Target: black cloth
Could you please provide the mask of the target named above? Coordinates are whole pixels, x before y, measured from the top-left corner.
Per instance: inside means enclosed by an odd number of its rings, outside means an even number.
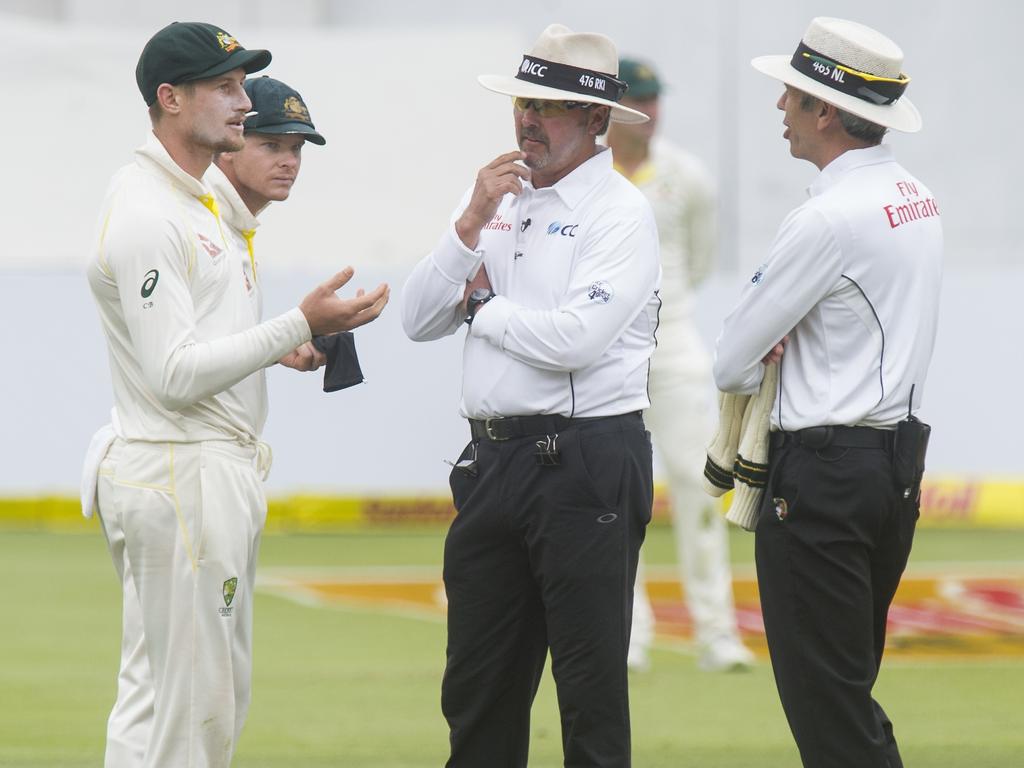
[[[908,560],[919,509],[917,499],[904,500],[893,479],[891,440],[884,447],[868,448],[832,446],[817,449],[792,441],[771,449],[769,478],[755,533],[755,555],[765,631],[779,695],[805,768],[903,768],[890,720],[871,695],[883,654],[888,610]]]
[[[573,423],[557,436],[558,465],[543,466],[537,460],[538,436],[469,443],[449,477],[457,514],[447,535],[444,553],[444,580],[448,603],[447,664],[442,685],[442,709],[450,727],[451,754],[447,768],[516,768],[527,765],[530,712],[549,648],[560,708],[565,766],[628,768],[631,762],[626,657],[629,643],[633,590],[640,547],[650,518],[653,492],[651,443],[639,413]]]
[[[316,349],[327,356],[324,378],[323,392],[332,392],[353,386],[364,381],[355,346],[354,336],[353,332],[342,332],[335,334],[312,337],[312,343]]]

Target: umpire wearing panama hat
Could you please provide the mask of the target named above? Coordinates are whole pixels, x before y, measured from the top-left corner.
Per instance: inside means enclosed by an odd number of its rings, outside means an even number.
[[[921,129],[921,116],[904,94],[910,79],[903,71],[903,53],[893,41],[868,26],[840,19],[815,18],[792,55],[758,57],[752,67],[786,85],[778,103],[792,156],[812,162],[821,172],[809,188],[809,200],[785,217],[766,259],[743,289],[738,305],[725,320],[717,345],[714,375],[720,390],[742,394],[756,393],[768,362],[779,362],[779,382],[772,410],[768,483],[756,521],[755,553],[764,628],[780,698],[805,768],[902,768],[891,721],[871,694],[882,659],[888,610],[909,556],[917,518],[927,430],[912,414],[920,406],[936,334],[943,242],[940,210],[928,187],[899,164],[882,139],[888,128],[910,133]],[[904,473],[906,459],[915,469]]]
[[[519,150],[501,155],[479,171],[433,252],[417,264],[403,291],[402,322],[408,336],[417,341],[440,339],[467,327],[463,358],[462,410],[471,439],[449,476],[457,513],[445,541],[444,580],[448,604],[447,664],[442,685],[442,709],[450,728],[450,768],[520,768],[528,762],[531,706],[549,653],[558,694],[565,766],[629,768],[630,734],[626,657],[638,554],[650,516],[652,493],[651,445],[640,412],[648,407],[647,377],[657,323],[659,270],[657,232],[650,205],[640,191],[614,170],[610,151],[595,142],[611,121],[643,122],[648,116],[619,104],[626,87],[619,77],[616,45],[602,34],[575,32],[558,24],[548,26],[511,75],[484,75],[478,81],[488,89],[508,96]]]

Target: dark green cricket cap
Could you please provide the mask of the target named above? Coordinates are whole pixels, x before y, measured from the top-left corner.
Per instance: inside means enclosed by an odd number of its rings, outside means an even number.
[[[244,88],[252,103],[251,112],[246,119],[244,126],[245,131],[264,134],[299,134],[315,144],[323,145],[327,142],[322,135],[316,131],[308,110],[300,94],[285,83],[267,76],[247,79],[244,83]]]
[[[641,100],[652,99],[659,96],[663,88],[662,84],[653,68],[638,60],[624,58],[619,60],[619,68],[618,77],[628,84],[627,96],[632,99]]]
[[[245,49],[233,36],[216,26],[200,22],[174,22],[159,31],[148,41],[141,54],[136,69],[136,81],[146,104],[151,105],[155,102],[158,87],[163,83],[176,84],[214,77],[241,67],[247,73],[256,72],[266,67],[271,62],[271,54],[268,50]]]

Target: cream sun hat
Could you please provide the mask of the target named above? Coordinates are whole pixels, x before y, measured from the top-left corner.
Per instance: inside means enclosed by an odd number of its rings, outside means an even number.
[[[795,54],[762,56],[751,60],[752,66],[759,71],[848,112],[882,126],[910,134],[921,130],[922,120],[917,108],[903,95],[910,78],[902,73],[903,52],[892,40],[873,29],[855,22],[833,18],[820,17],[812,20]]]
[[[618,56],[615,44],[606,36],[596,33],[577,33],[560,24],[551,24],[543,31],[530,52],[524,55],[517,74],[513,77],[498,75],[482,75],[477,79],[485,88],[498,93],[531,99],[583,102],[611,106],[610,120],[626,123],[642,123],[649,119],[645,113],[616,104],[625,93],[627,86],[618,76]]]

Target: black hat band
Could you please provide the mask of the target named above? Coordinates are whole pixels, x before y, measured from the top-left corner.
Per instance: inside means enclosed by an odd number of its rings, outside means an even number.
[[[828,58],[801,42],[791,60],[791,66],[799,72],[828,87],[875,105],[888,105],[897,101],[903,94],[911,78],[901,74],[899,78],[886,78],[859,71]]]
[[[557,89],[618,102],[629,88],[625,82],[610,74],[549,61],[524,54],[516,79]]]

